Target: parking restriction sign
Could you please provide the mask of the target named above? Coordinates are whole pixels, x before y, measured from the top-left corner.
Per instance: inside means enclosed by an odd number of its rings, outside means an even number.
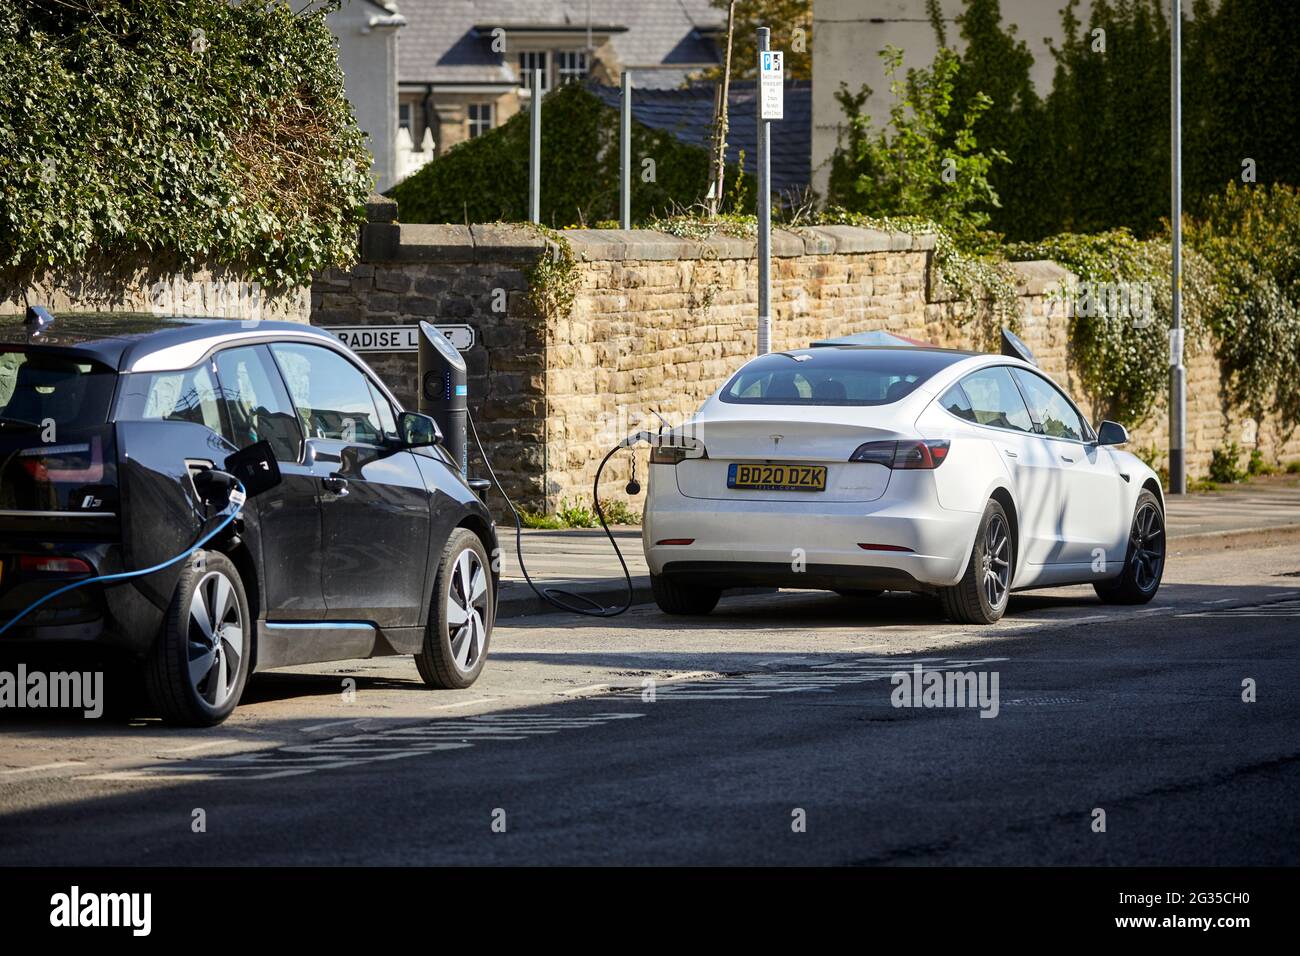
[[[760,120],[783,120],[783,51],[760,51]]]

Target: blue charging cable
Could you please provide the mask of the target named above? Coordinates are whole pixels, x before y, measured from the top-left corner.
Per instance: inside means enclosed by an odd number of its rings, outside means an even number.
[[[147,575],[166,568],[187,558],[232,523],[241,511],[246,497],[242,483],[233,478],[237,491],[231,495],[231,503],[228,507],[229,513],[217,527],[202,537],[190,548],[172,558],[148,568],[82,579],[55,589],[26,607],[0,628],[0,637],[23,618],[52,599],[82,586],[124,580]]]

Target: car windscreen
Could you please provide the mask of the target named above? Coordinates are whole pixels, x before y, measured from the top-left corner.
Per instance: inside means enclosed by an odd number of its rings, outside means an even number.
[[[720,401],[737,404],[825,406],[866,406],[885,405],[898,401],[943,368],[965,357],[962,353],[903,348],[857,349],[821,348],[795,352],[773,353],[756,359],[737,372],[719,394]]]

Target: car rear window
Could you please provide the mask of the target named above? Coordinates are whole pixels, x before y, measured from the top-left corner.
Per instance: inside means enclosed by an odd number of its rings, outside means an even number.
[[[0,350],[0,512],[75,511],[97,513],[116,509],[114,453],[108,415],[117,376],[114,369],[83,357],[40,348]]]
[[[106,422],[116,379],[114,370],[88,359],[42,350],[7,349],[0,352],[0,419],[10,427],[44,427],[51,422],[58,428],[79,428],[100,425]]]
[[[900,400],[939,371],[964,357],[961,353],[902,348],[862,349],[821,348],[788,353],[773,353],[756,359],[737,372],[718,395],[722,402],[741,404],[815,406],[869,406],[890,404]]]

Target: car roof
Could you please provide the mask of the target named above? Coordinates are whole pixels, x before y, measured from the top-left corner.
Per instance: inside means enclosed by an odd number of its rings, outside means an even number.
[[[951,354],[957,356],[972,356],[993,354],[969,350],[943,348],[935,346],[880,345],[858,344],[827,344],[823,345],[815,345],[804,348],[783,350],[788,354],[810,352],[847,351],[894,352],[919,352]]]
[[[20,314],[0,317],[0,347],[7,345],[48,348],[70,351],[122,371],[135,369],[141,364],[172,368],[185,368],[199,360],[209,348],[245,339],[262,340],[284,337],[318,338],[330,344],[339,344],[333,335],[304,323],[266,320],[240,320],[194,316],[170,316],[133,312],[69,312],[55,314],[53,324],[36,334]]]

